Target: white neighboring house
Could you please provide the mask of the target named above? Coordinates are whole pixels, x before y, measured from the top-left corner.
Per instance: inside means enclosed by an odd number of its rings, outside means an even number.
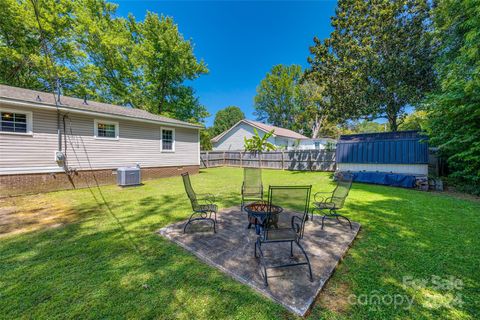
[[[311,139],[301,134],[288,129],[278,127],[265,124],[260,122],[245,119],[238,122],[230,128],[212,139],[213,150],[230,151],[235,151],[244,150],[244,138],[248,139],[255,135],[254,130],[255,128],[261,137],[274,129],[274,134],[269,138],[269,142],[276,146],[277,149],[289,150],[304,149],[302,150],[315,149],[324,149],[328,141],[335,142],[334,139],[327,138]]]
[[[334,149],[335,149],[337,140],[332,138],[326,137],[320,137],[322,138],[317,138],[313,139],[313,138],[304,139],[300,140],[300,142],[297,148],[297,149],[302,150],[321,150],[329,148]]]

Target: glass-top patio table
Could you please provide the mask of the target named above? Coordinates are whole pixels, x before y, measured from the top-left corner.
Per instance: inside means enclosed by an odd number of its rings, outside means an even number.
[[[248,218],[251,223],[255,224],[256,233],[260,235],[260,231],[264,228],[266,223],[270,223],[275,227],[278,228],[277,224],[278,220],[278,215],[283,211],[282,207],[274,205],[270,205],[267,201],[256,201],[245,206],[244,209],[248,214]],[[268,222],[266,220],[269,213],[271,214]]]

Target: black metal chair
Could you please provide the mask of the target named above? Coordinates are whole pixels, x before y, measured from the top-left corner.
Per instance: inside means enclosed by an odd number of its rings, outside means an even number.
[[[312,210],[312,222],[313,220],[314,212],[317,211],[321,214],[323,214],[322,219],[322,230],[323,228],[325,219],[330,218],[334,218],[340,221],[339,218],[342,218],[348,221],[351,230],[352,229],[352,225],[350,220],[346,217],[338,213],[344,206],[345,201],[348,195],[352,185],[352,175],[346,174],[342,175],[337,175],[337,185],[332,192],[317,192],[314,196],[314,207]]]
[[[245,203],[247,201],[263,201],[263,187],[261,169],[259,168],[244,168],[244,177],[242,185],[241,194],[242,198],[241,203],[241,211],[244,211]],[[256,224],[255,218],[252,221],[250,217],[248,223],[248,228],[250,228],[252,224]]]
[[[263,270],[264,280],[265,285],[268,286],[268,280],[267,269],[289,267],[305,265],[308,267],[310,281],[313,281],[312,271],[309,259],[305,251],[300,242],[304,235],[304,230],[305,222],[308,216],[311,191],[311,186],[270,186],[268,201],[270,207],[275,206],[279,206],[283,208],[282,217],[289,217],[289,212],[294,214],[287,225],[280,219],[278,228],[274,228],[272,223],[269,223],[268,219],[272,219],[271,214],[267,214],[267,220],[259,235],[255,244],[255,249],[254,253],[256,258],[260,258],[260,264]],[[288,263],[277,265],[269,265],[261,247],[270,243],[290,243],[290,257],[294,258],[293,245],[295,243],[299,247],[306,261],[295,262],[297,261],[289,261]],[[260,254],[257,256],[257,249]]]
[[[259,168],[244,168],[244,177],[242,185],[241,193],[242,197],[241,205],[241,209],[243,212],[245,201],[256,201],[263,200],[263,187],[261,169]]]
[[[215,197],[211,194],[196,194],[193,189],[190,180],[189,174],[185,173],[181,174],[186,192],[191,203],[192,208],[193,212],[190,217],[188,221],[184,224],[183,232],[185,233],[187,227],[191,222],[199,220],[205,220],[213,222],[213,230],[216,234],[216,215],[218,208],[215,202]],[[212,213],[215,216],[212,219]]]

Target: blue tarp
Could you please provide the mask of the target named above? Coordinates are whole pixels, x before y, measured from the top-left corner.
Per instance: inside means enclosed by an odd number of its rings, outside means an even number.
[[[401,174],[378,172],[352,172],[353,181],[357,182],[378,184],[383,185],[401,187],[407,188],[411,188],[415,187],[416,177],[412,175]]]

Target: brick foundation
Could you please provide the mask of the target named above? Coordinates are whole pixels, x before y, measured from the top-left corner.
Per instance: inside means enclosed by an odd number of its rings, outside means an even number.
[[[101,185],[116,184],[117,175],[115,169],[101,169],[103,170],[83,171],[78,171],[70,176],[64,173],[48,173],[26,174],[0,175],[0,198],[8,196],[63,190],[84,188],[88,186],[96,186],[96,181]],[[182,173],[187,172],[191,174],[195,174],[199,172],[199,166],[193,166],[164,167],[146,168],[142,168],[141,171],[143,181],[165,177],[178,176]]]

